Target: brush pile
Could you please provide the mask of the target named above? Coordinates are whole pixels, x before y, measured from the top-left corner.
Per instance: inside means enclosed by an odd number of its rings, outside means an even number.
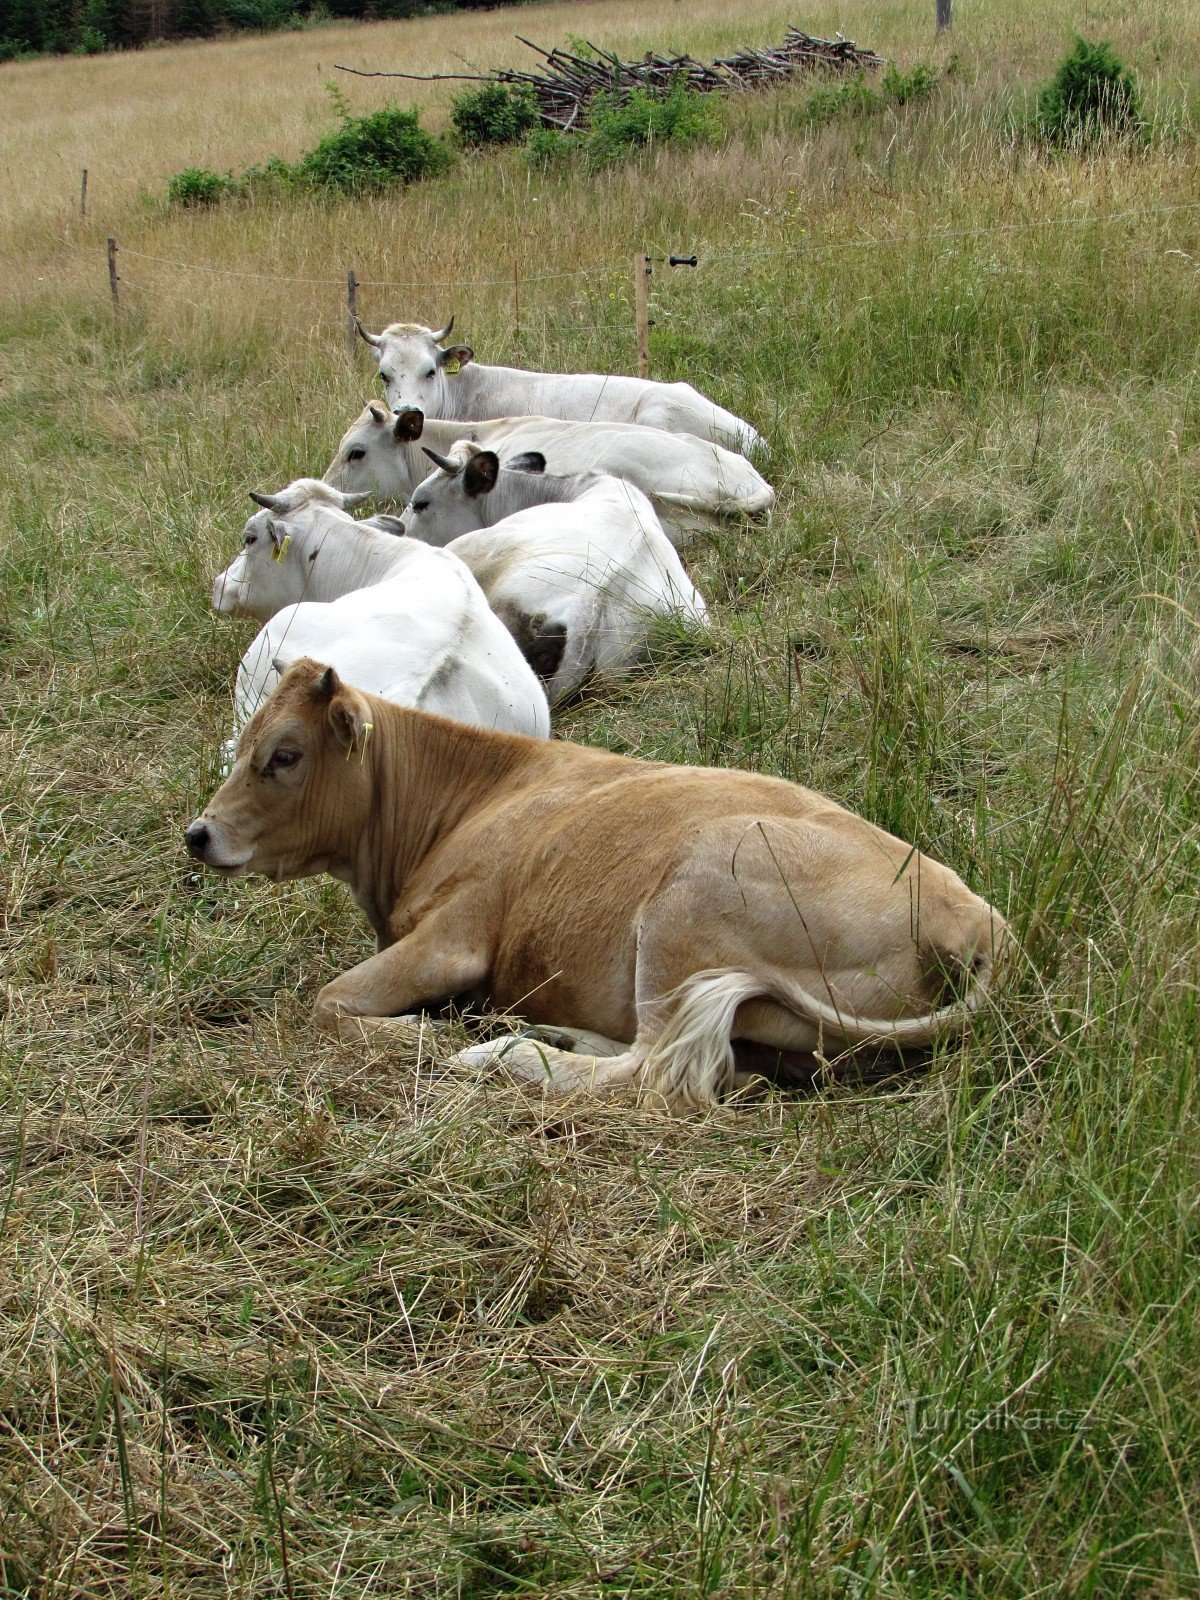
[[[569,130],[581,120],[590,102],[602,93],[622,100],[633,90],[661,96],[680,86],[703,93],[773,85],[798,73],[814,70],[838,71],[875,69],[884,65],[882,57],[842,37],[832,40],[814,37],[791,25],[782,45],[741,51],[706,65],[686,55],[647,54],[641,61],[627,62],[588,42],[585,55],[561,49],[545,50],[519,35],[520,40],[544,59],[545,67],[540,73],[501,69],[490,75],[494,82],[523,87],[534,96],[543,126]]]

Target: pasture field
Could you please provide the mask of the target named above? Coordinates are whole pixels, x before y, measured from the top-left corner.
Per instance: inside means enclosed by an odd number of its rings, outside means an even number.
[[[0,1594],[40,1596],[607,1596],[1170,1597],[1200,1594],[1200,1017],[1200,581],[1200,7],[963,0],[951,40],[933,41],[931,4],[584,3],[0,67],[5,275],[0,322],[0,828],[5,1006],[0,1034]],[[565,735],[647,757],[745,766],[805,780],[938,854],[1011,915],[1026,959],[979,1026],[916,1072],[672,1119],[633,1107],[543,1108],[494,1076],[472,1082],[318,1037],[307,1020],[318,985],[370,951],[367,928],[338,885],[209,881],[183,857],[182,829],[214,787],[236,663],[254,627],[209,614],[209,580],[236,548],[251,489],[321,469],[373,384],[366,348],[347,355],[340,278],[355,267],[365,321],[448,318],[485,360],[632,370],[631,252],[699,251],[700,267],[654,275],[653,372],[689,378],[768,434],[779,504],[768,525],[733,526],[687,554],[715,616],[702,644],[662,636],[645,669],[558,719]],[[928,97],[816,124],[810,85],[732,102],[720,144],[654,153],[600,175],[532,170],[519,152],[465,159],[437,184],[359,203],[299,199],[172,214],[151,199],[174,169],[292,156],[326,125],[331,62],[427,69],[519,59],[510,35],[711,51],[780,37],[788,19],[939,70]],[[1049,157],[1013,129],[1076,28],[1108,36],[1141,75],[1151,125],[1144,145]],[[113,329],[103,258],[106,234],[120,239],[124,319]],[[382,102],[383,83],[343,83],[355,108]],[[445,118],[446,86],[400,91]],[[72,212],[82,166],[92,170],[91,216]]]

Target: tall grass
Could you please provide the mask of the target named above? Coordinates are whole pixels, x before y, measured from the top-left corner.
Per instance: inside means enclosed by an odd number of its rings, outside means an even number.
[[[1042,157],[1012,134],[1076,18],[1015,5],[956,16],[958,69],[919,104],[813,126],[806,89],[736,101],[722,146],[652,155],[598,176],[532,174],[519,155],[488,155],[400,198],[260,205],[183,218],[141,206],[136,191],[186,161],[241,164],[313,139],[334,33],[2,69],[31,183],[4,200],[15,272],[0,327],[0,659],[5,695],[0,788],[5,1002],[0,1058],[0,1580],[28,1595],[882,1596],[1199,1594],[1196,1201],[1200,811],[1196,210],[1200,185],[1192,116],[1197,19],[1186,8],[1108,25],[1159,117],[1145,150]],[[676,1120],[606,1107],[546,1115],[499,1081],[436,1077],[432,1063],[330,1044],[308,1023],[314,989],[368,951],[363,922],[335,884],[209,883],[182,857],[181,828],[215,783],[234,667],[251,628],[212,617],[205,600],[258,488],[322,467],[373,378],[346,350],[340,287],[343,266],[412,286],[361,291],[366,320],[457,315],[481,358],[629,370],[634,355],[626,257],[698,248],[696,271],[655,268],[654,371],[693,379],[768,433],[780,503],[769,525],[734,525],[688,554],[715,617],[704,643],[662,637],[646,670],[571,709],[565,734],[645,756],[749,766],[813,783],[939,854],[1011,913],[1027,962],[978,1029],[915,1073]],[[522,14],[527,25],[713,51],[748,38],[747,19],[639,4],[603,19],[587,5]],[[34,178],[85,163],[64,109],[81,83],[108,83],[113,159],[95,218],[81,229]],[[500,59],[504,14],[348,36],[399,41],[419,66]],[[856,16],[852,32],[908,65],[933,53],[924,6]],[[254,102],[216,155],[153,109],[155,83],[207,115]],[[112,327],[102,253],[108,230],[122,238],[123,325]],[[214,278],[148,257],[264,274]],[[767,7],[751,18],[766,40],[784,19]],[[308,73],[312,96],[266,93]]]

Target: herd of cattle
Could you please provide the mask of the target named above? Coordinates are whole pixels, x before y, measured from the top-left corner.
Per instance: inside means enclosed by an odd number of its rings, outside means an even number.
[[[388,404],[370,403],[347,432],[322,479],[301,478],[276,494],[257,493],[239,555],[213,582],[213,607],[263,621],[238,670],[229,777],[186,835],[190,853],[220,871],[288,877],[328,871],[348,882],[375,929],[379,953],[321,991],[317,1019],[342,1037],[422,1037],[417,1008],[464,1000],[520,1011],[530,1028],[463,1053],[472,1063],[502,1057],[509,1071],[559,1093],[633,1087],[679,1105],[709,1101],[756,1073],[789,1082],[839,1051],[860,1045],[918,1048],[963,1025],[987,992],[1006,931],[1002,918],[946,868],[807,789],[754,775],[637,763],[548,739],[551,707],[631,666],[660,617],[702,627],[707,608],[677,553],[701,530],[772,507],[775,493],[744,453],[763,445],[754,429],[686,384],[587,374],[545,374],[477,364],[469,346],[448,344],[453,323],[440,330],[400,323],[371,335]],[[369,498],[382,510],[361,521],[350,513]]]

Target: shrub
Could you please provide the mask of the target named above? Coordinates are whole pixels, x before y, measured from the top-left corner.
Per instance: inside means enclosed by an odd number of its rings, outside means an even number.
[[[193,167],[175,174],[169,178],[167,186],[167,198],[169,203],[189,207],[213,206],[237,186],[231,177],[225,177],[212,170]]]
[[[1040,93],[1037,110],[1038,133],[1049,142],[1059,144],[1092,140],[1106,133],[1129,133],[1141,128],[1140,98],[1135,74],[1122,63],[1106,40],[1094,43],[1077,36],[1074,47],[1062,61],[1053,79]]]
[[[918,63],[908,72],[903,72],[893,64],[889,65],[877,90],[861,72],[835,83],[818,87],[806,102],[801,115],[804,124],[820,127],[842,115],[874,114],[889,106],[904,106],[928,97],[938,85],[939,77],[937,70],[923,63]]]
[[[253,193],[257,191],[276,192],[294,187],[298,180],[298,168],[280,157],[271,157],[263,164],[245,168],[241,175],[239,189]]]
[[[709,142],[718,139],[722,130],[721,114],[713,98],[676,85],[664,97],[654,97],[643,91],[634,91],[622,100],[605,97],[597,98],[589,112],[586,145],[589,166],[601,167],[621,159],[638,149],[657,142]]]
[[[882,80],[883,97],[895,105],[904,105],[931,95],[938,82],[938,72],[923,63],[917,63],[909,73],[902,72],[893,64],[889,64]]]
[[[419,112],[390,106],[356,118],[343,111],[340,125],[300,159],[295,168],[298,178],[316,186],[352,192],[376,190],[437,175],[451,164],[454,156],[445,141],[419,127]]]
[[[469,91],[453,99],[451,117],[461,143],[469,147],[476,147],[519,142],[528,131],[538,126],[539,116],[534,99],[527,89],[489,82],[477,90]]]
[[[526,151],[531,163],[546,169],[562,165],[573,157],[582,144],[579,136],[553,127],[539,127],[533,131],[526,145]]]
[[[855,74],[837,83],[819,86],[805,102],[801,115],[802,123],[814,127],[822,127],[844,113],[850,114],[877,109],[881,99],[862,74]]]

